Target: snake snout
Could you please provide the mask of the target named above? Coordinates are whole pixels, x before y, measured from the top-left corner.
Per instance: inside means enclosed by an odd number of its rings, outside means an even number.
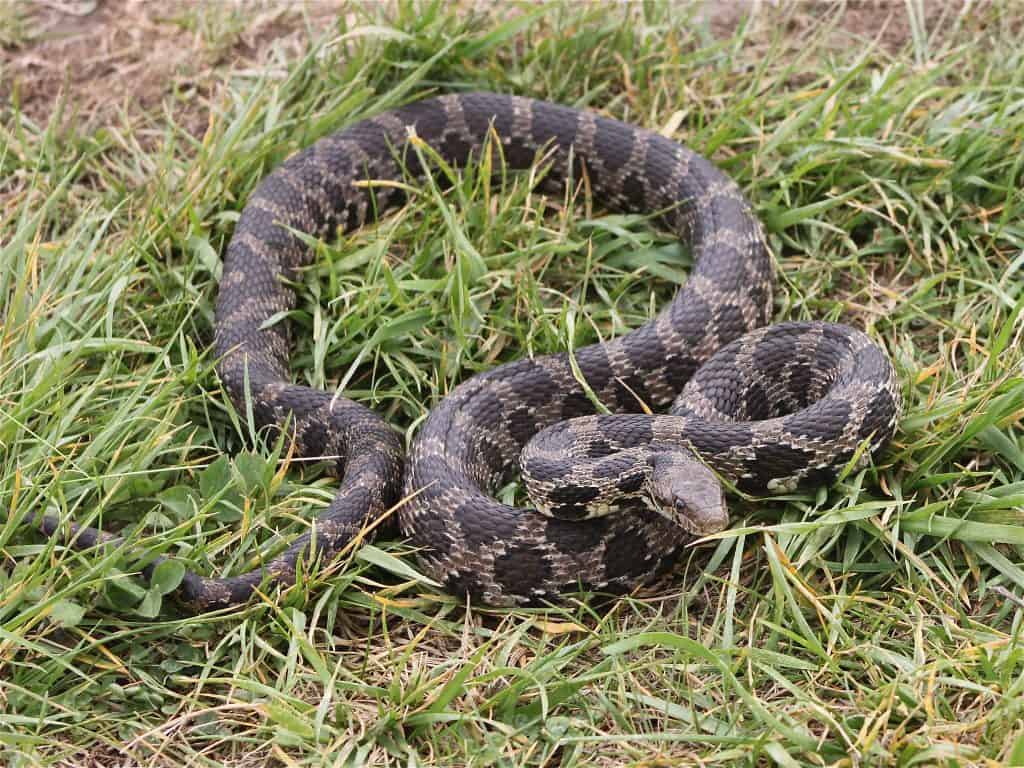
[[[690,533],[701,536],[713,534],[725,529],[730,521],[722,485],[712,471],[690,454],[684,452],[656,453],[651,461],[652,467],[649,482],[649,488],[656,506],[661,513]]]

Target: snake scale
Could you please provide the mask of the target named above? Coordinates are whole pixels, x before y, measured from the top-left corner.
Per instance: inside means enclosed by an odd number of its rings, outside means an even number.
[[[405,494],[397,513],[401,530],[419,549],[422,569],[452,592],[497,605],[533,604],[580,588],[622,592],[663,573],[693,536],[720,530],[729,522],[719,478],[756,492],[789,491],[800,481],[825,482],[853,460],[864,461],[893,435],[901,404],[895,373],[884,352],[857,329],[829,323],[785,323],[764,328],[772,309],[772,263],[758,222],[738,186],[698,154],[656,133],[585,111],[540,101],[490,93],[466,93],[426,99],[363,120],[321,139],[284,162],[258,185],[242,213],[226,253],[216,307],[215,340],[219,376],[239,411],[250,405],[257,426],[288,430],[301,457],[334,456],[340,490],[315,524],[280,556],[248,574],[217,579],[187,573],[178,592],[189,608],[202,611],[243,602],[263,580],[293,583],[299,558],[329,560]],[[289,281],[313,256],[296,232],[324,238],[353,229],[406,199],[401,185],[366,185],[363,181],[398,181],[428,173],[406,143],[412,131],[452,165],[463,166],[490,136],[497,136],[508,168],[528,169],[545,150],[546,185],[586,177],[596,201],[611,210],[657,214],[657,221],[688,244],[695,257],[689,280],[654,320],[624,336],[577,350],[504,364],[457,385],[424,420],[404,465],[400,436],[371,411],[347,399],[289,382],[287,325],[277,320],[296,305]],[[510,507],[491,498],[495,488],[515,475],[518,463],[536,509]],[[95,529],[71,525],[70,542],[81,549],[112,538]],[[48,535],[65,529],[49,516],[41,524]],[[616,415],[595,415],[595,399]],[[646,415],[647,408],[669,410],[664,415]]]

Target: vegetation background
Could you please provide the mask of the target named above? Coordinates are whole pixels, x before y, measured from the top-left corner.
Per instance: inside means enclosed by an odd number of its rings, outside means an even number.
[[[1024,650],[1019,641],[1024,593],[1024,373],[1022,347],[1024,69],[1020,4],[989,3],[494,5],[413,1],[386,5],[41,0],[0,4],[0,746],[8,766],[315,766],[1024,765]],[[147,589],[127,549],[73,554],[21,524],[39,509],[132,535],[131,552],[171,553],[203,573],[238,573],[281,548],[331,496],[331,480],[252,434],[219,389],[209,350],[218,265],[239,210],[256,182],[291,152],[363,116],[434,92],[482,87],[586,106],[684,140],[740,181],[763,219],[779,269],[775,317],[839,319],[864,329],[891,351],[904,385],[907,409],[894,444],[875,466],[824,489],[769,500],[733,499],[735,529],[693,548],[664,584],[603,606],[578,600],[542,612],[470,608],[421,581],[408,543],[388,537],[309,573],[295,588],[223,614],[186,617],[164,598],[181,574],[171,566]],[[297,379],[347,391],[409,434],[452,384],[497,362],[602,339],[643,323],[685,278],[689,255],[638,217],[607,216],[578,190],[547,200],[514,175],[495,193],[472,167],[445,195],[426,183],[408,206],[374,227],[318,246],[320,259],[301,279],[294,370]]]

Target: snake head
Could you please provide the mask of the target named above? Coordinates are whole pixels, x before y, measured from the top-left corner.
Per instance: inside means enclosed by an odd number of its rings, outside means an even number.
[[[658,511],[690,533],[700,536],[710,535],[725,529],[730,521],[722,485],[712,471],[688,452],[681,451],[655,453],[651,460],[651,472],[648,482],[649,491]]]

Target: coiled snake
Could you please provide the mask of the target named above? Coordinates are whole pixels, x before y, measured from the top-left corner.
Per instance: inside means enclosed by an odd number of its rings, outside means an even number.
[[[894,432],[901,402],[894,372],[885,354],[859,331],[829,323],[786,323],[749,333],[771,317],[772,264],[758,222],[737,186],[702,157],[658,134],[581,110],[485,92],[427,99],[366,119],[321,140],[284,162],[257,187],[242,213],[226,255],[216,310],[216,349],[219,375],[239,410],[250,400],[257,426],[288,426],[302,456],[337,456],[340,491],[312,529],[275,560],[249,574],[221,579],[186,575],[180,595],[196,611],[243,602],[264,578],[291,583],[299,557],[330,559],[398,499],[401,490],[410,497],[398,510],[400,528],[420,549],[421,566],[449,590],[495,604],[533,603],[578,588],[625,591],[663,571],[692,536],[722,529],[728,520],[717,474],[745,489],[760,491],[787,490],[802,480],[825,481],[852,459],[878,450]],[[320,237],[361,226],[370,216],[404,202],[401,186],[358,184],[366,180],[397,180],[426,173],[415,153],[403,151],[411,129],[451,164],[461,165],[494,134],[509,168],[529,168],[541,150],[549,150],[547,184],[586,177],[597,201],[613,210],[659,213],[659,221],[689,243],[696,260],[688,283],[653,321],[622,337],[574,351],[576,373],[567,353],[504,364],[459,385],[429,414],[413,443],[402,483],[402,451],[398,435],[369,410],[341,397],[289,383],[287,329],[274,319],[294,306],[295,295],[285,283],[312,255],[293,230]],[[521,452],[523,479],[542,512],[503,505],[488,494],[513,474]],[[91,528],[71,526],[72,544],[85,548],[109,537]],[[623,415],[594,415],[594,399]],[[669,415],[649,416],[639,412],[671,405]],[[41,525],[51,535],[62,527],[48,516]]]

